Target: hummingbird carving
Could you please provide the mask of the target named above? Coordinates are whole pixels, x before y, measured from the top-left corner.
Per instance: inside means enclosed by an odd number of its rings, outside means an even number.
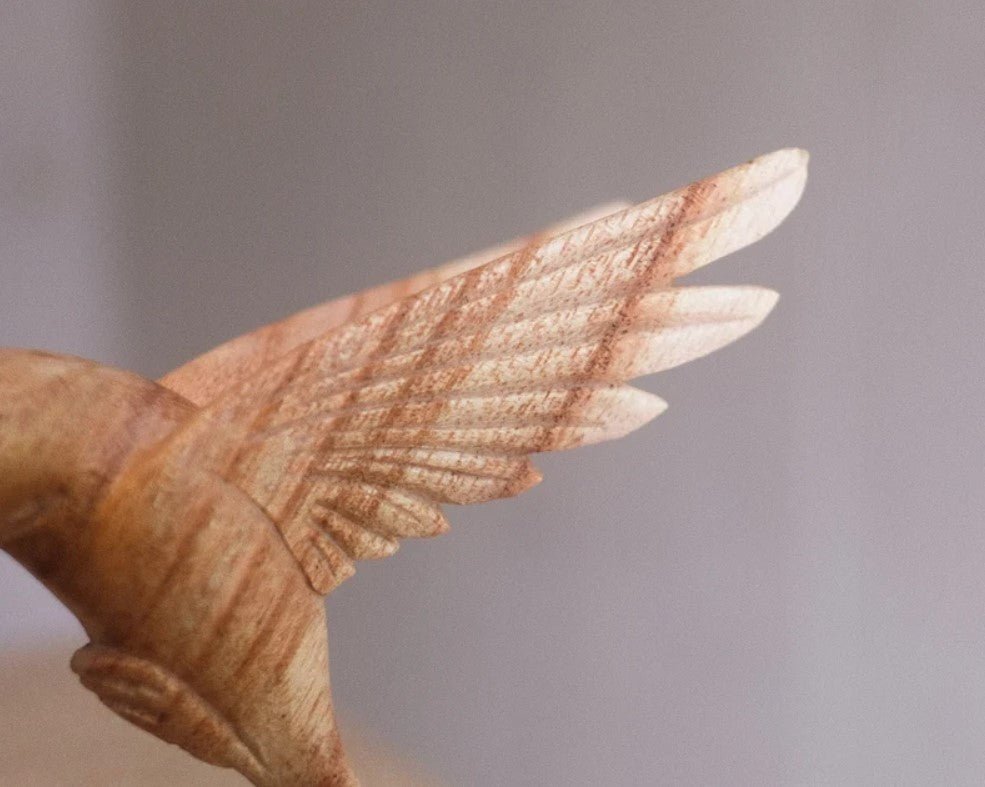
[[[156,381],[86,360],[27,350],[0,349],[0,543],[78,616],[90,640],[71,660],[83,684],[121,717],[212,764],[235,768],[256,785],[351,785],[357,782],[345,759],[331,704],[324,596],[353,574],[356,561],[391,556],[403,538],[439,535],[448,527],[440,505],[472,503],[516,495],[540,480],[528,455],[612,439],[638,428],[664,410],[664,401],[625,382],[707,354],[753,329],[775,304],[775,292],[756,287],[675,287],[675,279],[761,238],[779,224],[796,204],[806,181],[807,154],[783,149],[638,206],[611,206],[543,233],[359,295],[325,304],[222,345]]]

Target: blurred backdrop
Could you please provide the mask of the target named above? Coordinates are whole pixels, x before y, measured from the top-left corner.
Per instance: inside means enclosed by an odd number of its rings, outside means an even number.
[[[77,353],[155,376],[220,341],[314,303],[399,276],[527,231],[610,198],[645,199],[779,146],[802,145],[814,156],[805,199],[776,235],[694,276],[695,282],[762,283],[783,293],[776,312],[757,332],[721,353],[642,383],[671,402],[668,414],[622,441],[541,459],[545,482],[519,499],[450,512],[451,535],[405,546],[394,560],[368,565],[328,599],[335,691],[343,714],[456,784],[972,784],[985,779],[985,579],[985,465],[982,225],[985,173],[985,8],[976,0],[598,2],[72,3],[65,0],[13,0],[0,7],[0,343]],[[38,584],[3,554],[0,563],[0,648],[59,648],[65,659],[84,639],[80,628]]]

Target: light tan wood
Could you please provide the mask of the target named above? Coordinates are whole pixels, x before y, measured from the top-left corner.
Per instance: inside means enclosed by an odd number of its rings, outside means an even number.
[[[245,784],[245,779],[233,770],[215,768],[190,757],[178,749],[140,731],[113,714],[107,713],[93,695],[77,690],[74,674],[65,669],[65,652],[71,643],[55,643],[42,649],[14,652],[0,652],[0,757],[0,784],[21,787],[235,787]],[[371,733],[346,724],[346,749],[364,783],[378,787],[439,787],[445,782],[411,759],[380,743]]]
[[[258,331],[157,383],[87,361],[21,350],[0,350],[0,544],[48,586],[80,619],[91,641],[71,659],[81,681],[122,717],[208,762],[237,769],[257,785],[349,785],[356,779],[345,758],[332,708],[323,596],[352,574],[356,560],[392,555],[402,538],[435,535],[448,529],[440,504],[477,502],[515,495],[540,480],[527,455],[614,438],[645,424],[666,407],[660,399],[624,383],[711,352],[753,329],[773,307],[776,293],[756,287],[675,287],[672,280],[760,238],[781,222],[798,201],[806,179],[806,153],[786,149],[553,237],[534,237],[501,258],[451,275],[442,269],[363,299],[380,307],[366,313],[356,300]]]

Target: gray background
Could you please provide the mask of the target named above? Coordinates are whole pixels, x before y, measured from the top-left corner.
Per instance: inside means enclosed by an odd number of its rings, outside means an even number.
[[[33,0],[0,8],[0,342],[79,353],[155,375],[234,334],[335,295],[400,276],[616,197],[643,199],[779,146],[802,145],[814,154],[803,204],[774,236],[695,277],[700,281],[765,283],[782,291],[780,307],[762,328],[727,351],[643,383],[672,403],[668,414],[623,441],[542,459],[546,482],[520,499],[451,511],[454,533],[436,541],[406,544],[396,559],[366,566],[329,599],[334,681],[344,711],[458,784],[971,784],[985,780],[985,580],[983,374],[982,182],[985,177],[985,11],[977,0],[959,2],[413,3],[77,3]],[[47,638],[78,643],[81,630],[6,556],[0,563],[0,640],[10,648]]]

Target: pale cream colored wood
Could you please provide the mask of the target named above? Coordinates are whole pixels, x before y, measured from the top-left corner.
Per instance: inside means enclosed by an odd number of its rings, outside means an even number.
[[[625,385],[628,380],[699,357],[734,340],[756,326],[775,304],[775,292],[754,287],[675,287],[674,279],[764,236],[793,209],[805,184],[807,157],[802,151],[783,150],[554,237],[540,237],[513,245],[509,255],[447,278],[443,271],[377,294],[382,307],[368,313],[350,302],[351,319],[341,324],[337,305],[246,337],[165,381],[181,391],[88,361],[23,350],[0,350],[0,545],[43,581],[78,617],[91,641],[71,659],[79,680],[120,716],[212,764],[234,768],[258,785],[349,785],[357,783],[344,755],[331,701],[324,595],[353,573],[355,560],[390,556],[402,538],[434,535],[448,528],[440,504],[477,502],[517,494],[540,479],[527,455],[614,438],[640,426],[664,410],[661,399]],[[394,300],[404,286],[416,293]]]

